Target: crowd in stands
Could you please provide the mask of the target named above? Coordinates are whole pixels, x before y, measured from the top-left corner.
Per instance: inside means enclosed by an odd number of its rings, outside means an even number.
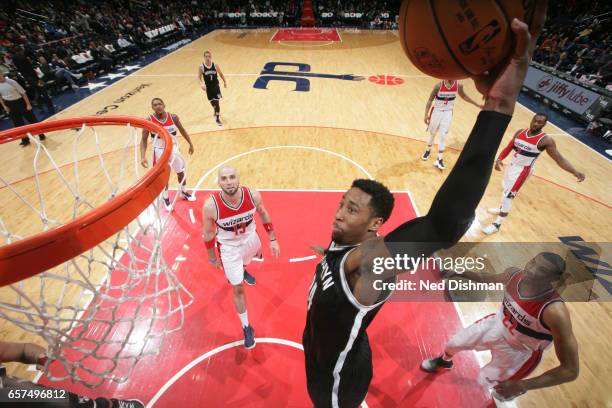
[[[315,0],[314,2],[318,23],[323,26],[354,26],[372,29],[397,29],[400,0],[352,0],[348,1],[338,0]]]
[[[610,87],[612,83],[612,37],[610,33],[610,27],[612,23],[612,6],[610,2],[604,1],[592,1],[586,2],[575,0],[566,0],[555,2],[549,2],[548,19],[533,56],[534,61],[568,74],[578,79],[589,82],[602,87]]]
[[[0,12],[0,71],[18,81],[26,90],[35,105],[43,104],[51,111],[55,110],[49,95],[67,88],[78,88],[82,84],[128,60],[141,56],[159,46],[161,39],[169,37],[166,33],[185,35],[206,26],[207,22],[203,8],[199,6],[197,1],[175,0],[166,2],[109,0],[96,2],[61,0],[40,1],[36,0],[4,0]]]

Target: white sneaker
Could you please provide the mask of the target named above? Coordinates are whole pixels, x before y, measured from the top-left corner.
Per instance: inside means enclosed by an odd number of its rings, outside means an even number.
[[[436,167],[441,170],[444,170],[445,168],[443,161],[443,159],[437,159],[434,164],[434,167]]]
[[[498,232],[500,228],[500,225],[495,223],[492,223],[483,228],[482,231],[487,235],[491,235]]]
[[[500,213],[501,212],[499,207],[495,208],[488,208],[487,211],[490,214],[495,215],[499,215]]]

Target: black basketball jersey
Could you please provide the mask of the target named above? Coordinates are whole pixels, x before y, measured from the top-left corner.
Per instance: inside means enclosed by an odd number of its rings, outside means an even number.
[[[205,84],[207,88],[219,87],[219,82],[217,70],[215,65],[213,61],[210,67],[206,67],[204,63],[201,64]]]
[[[307,319],[303,337],[303,343],[307,366],[315,367],[319,370],[339,376],[345,365],[350,365],[351,360],[359,359],[360,349],[369,355],[369,348],[366,331],[367,328],[388,297],[390,293],[381,294],[382,300],[371,306],[361,305],[354,296],[346,279],[343,268],[344,262],[349,253],[356,246],[339,246],[332,242],[324,257],[317,266],[314,278],[309,291],[307,310]]]

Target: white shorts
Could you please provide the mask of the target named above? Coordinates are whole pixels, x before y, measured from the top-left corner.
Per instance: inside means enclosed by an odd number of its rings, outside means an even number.
[[[185,161],[180,152],[177,145],[175,145],[169,160],[169,164],[173,170],[177,173],[184,173],[186,168]],[[157,162],[163,153],[164,148],[154,148],[153,151],[154,152],[153,163]]]
[[[239,245],[226,245],[219,243],[219,250],[221,260],[225,274],[231,285],[236,285],[241,284],[244,278],[244,270],[246,265],[250,264],[251,260],[261,254],[261,243],[258,234],[255,232],[246,237]]]
[[[503,180],[502,184],[503,188],[503,197],[508,198],[513,198],[517,196],[518,192],[533,172],[534,166],[523,166],[510,164],[505,171]]]
[[[453,355],[458,351],[467,350],[475,350],[479,351],[490,350],[492,355],[491,361],[480,370],[479,382],[483,385],[490,388],[494,387],[497,383],[508,380],[517,380],[527,377],[537,366],[541,359],[543,350],[533,351],[527,348],[519,349],[508,342],[503,334],[506,329],[494,313],[459,331],[451,338],[446,347],[446,351]]]
[[[430,118],[429,124],[427,129],[430,134],[433,135],[439,130],[440,137],[443,138],[446,136],[450,128],[452,117],[453,109],[445,110],[441,110],[433,108]]]

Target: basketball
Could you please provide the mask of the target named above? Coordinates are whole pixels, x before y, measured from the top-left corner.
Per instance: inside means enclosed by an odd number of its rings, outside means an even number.
[[[481,74],[491,69],[507,58],[513,47],[513,38],[510,24],[515,17],[529,24],[533,16],[535,0],[518,1],[514,0],[468,0],[451,2],[443,0],[403,0],[399,15],[399,35],[401,44],[405,53],[414,65],[425,74],[442,79],[461,79]]]

